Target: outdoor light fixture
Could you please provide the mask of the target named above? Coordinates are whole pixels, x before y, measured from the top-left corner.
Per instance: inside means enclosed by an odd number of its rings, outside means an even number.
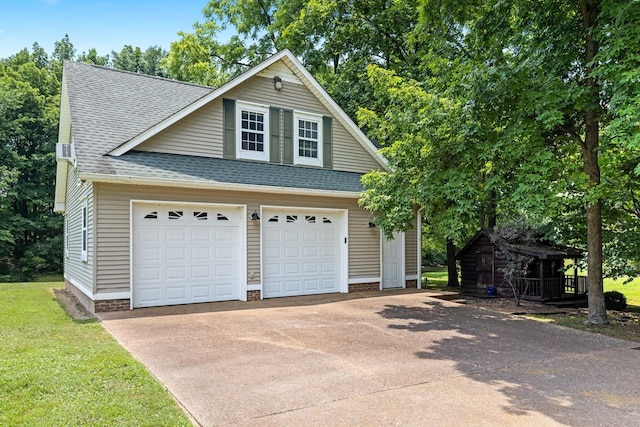
[[[370,228],[374,228],[377,226],[372,222],[368,222],[368,227]]]
[[[278,91],[281,90],[282,86],[282,81],[280,77],[279,76],[275,76],[273,79],[274,85],[274,89]]]
[[[260,220],[259,214],[254,209],[254,211],[251,215],[251,220],[253,221]]]

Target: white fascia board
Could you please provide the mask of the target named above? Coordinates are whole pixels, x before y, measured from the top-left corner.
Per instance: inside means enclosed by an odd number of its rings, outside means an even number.
[[[66,207],[67,179],[69,163],[66,161],[61,160],[57,161],[56,172],[55,190],[54,203],[54,212],[61,212],[65,211]]]
[[[206,105],[254,76],[285,56],[293,56],[290,51],[285,49],[269,58],[260,64],[247,71],[191,104],[169,117],[165,120],[150,128],[123,144],[108,153],[113,156],[120,156],[133,149],[138,145]]]
[[[185,180],[178,180],[158,178],[152,178],[132,176],[121,176],[105,174],[80,173],[80,179],[84,181],[118,184],[126,184],[186,188],[251,192],[298,195],[320,196],[359,199],[362,193],[358,192],[354,192],[330,190],[296,188],[240,184],[230,183],[208,182]]]
[[[355,123],[351,119],[306,69],[290,51],[284,50],[288,53],[287,57],[303,76],[308,84],[310,84],[326,103],[327,108],[335,114],[339,120],[341,120],[346,127],[352,134],[385,170],[390,171],[391,169],[386,158],[380,154],[375,146]]]

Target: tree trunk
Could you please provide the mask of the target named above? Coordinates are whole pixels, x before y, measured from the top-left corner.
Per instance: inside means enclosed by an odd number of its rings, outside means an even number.
[[[456,255],[456,248],[454,242],[451,238],[447,238],[446,244],[447,252],[448,286],[449,287],[459,287],[459,284],[457,270],[455,255]]]
[[[589,192],[586,205],[587,223],[588,279],[587,283],[588,291],[588,304],[589,308],[588,321],[593,324],[607,324],[607,317],[604,299],[602,269],[602,206],[600,198],[594,195],[592,191],[597,191],[601,178],[598,157],[599,135],[599,119],[598,114],[600,101],[598,84],[592,76],[594,64],[593,60],[598,50],[598,46],[591,36],[593,28],[596,24],[600,5],[600,0],[580,0],[580,4],[586,38],[585,51],[585,62],[587,66],[587,74],[586,85],[590,89],[592,104],[585,110],[585,131],[584,142],[581,147],[584,166],[584,172],[588,175]]]

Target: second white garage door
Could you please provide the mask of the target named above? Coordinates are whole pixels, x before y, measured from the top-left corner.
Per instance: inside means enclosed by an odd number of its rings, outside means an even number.
[[[135,203],[132,210],[132,283],[133,307],[144,307],[240,299],[241,282],[246,273],[242,265],[246,265],[244,245],[244,209],[240,207],[197,205]]]
[[[295,208],[283,209],[264,208],[261,221],[262,231],[263,298],[342,292],[342,271],[346,258],[341,250],[344,238],[342,226],[343,216],[341,212],[295,210]]]

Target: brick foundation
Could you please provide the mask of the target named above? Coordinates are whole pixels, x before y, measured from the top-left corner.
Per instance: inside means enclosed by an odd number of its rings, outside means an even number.
[[[350,293],[359,292],[365,292],[376,291],[380,290],[380,283],[378,282],[372,282],[368,283],[363,283],[349,284],[349,288],[348,292]]]
[[[122,299],[100,300],[96,301],[92,300],[75,286],[65,279],[65,288],[74,295],[78,302],[84,306],[90,313],[94,314],[100,312],[109,312],[130,310],[130,299]]]
[[[406,288],[417,288],[417,280],[415,279],[411,279],[413,280],[406,280]]]
[[[95,312],[110,312],[130,310],[130,299],[112,299],[110,300],[100,300],[94,302]]]
[[[257,301],[261,299],[261,291],[259,290],[250,290],[252,291],[247,291],[247,301]]]

